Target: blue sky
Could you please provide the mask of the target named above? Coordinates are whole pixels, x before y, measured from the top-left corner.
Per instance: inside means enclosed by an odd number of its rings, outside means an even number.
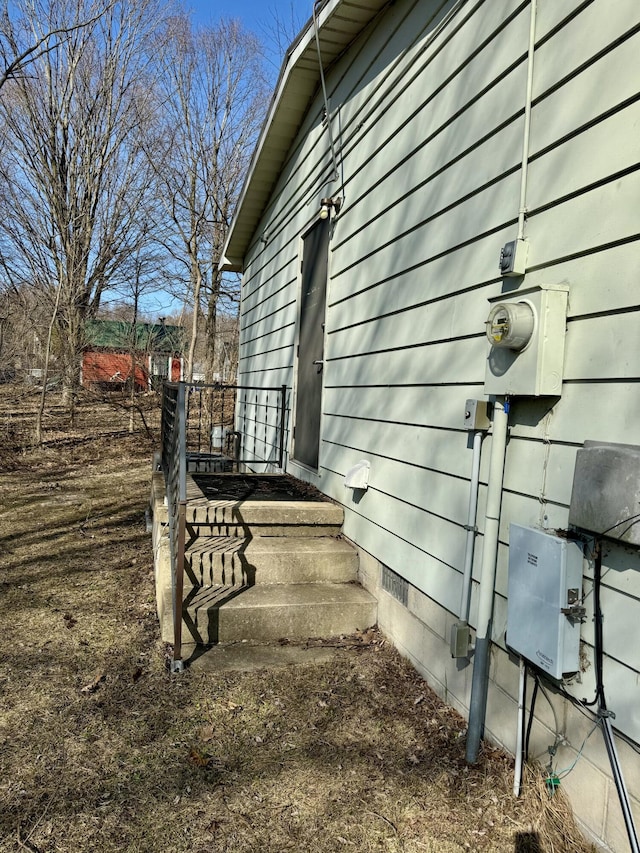
[[[192,14],[192,19],[195,24],[214,24],[222,18],[232,18],[239,19],[246,29],[256,34],[264,46],[268,72],[273,84],[276,82],[286,50],[302,28],[312,16],[314,0],[235,0],[181,0],[183,7]]]
[[[293,39],[312,16],[314,0],[237,0],[182,0],[183,7],[192,13],[194,22],[204,24],[214,23],[222,18],[237,18],[261,39],[265,45],[266,57],[270,65],[274,83],[281,66],[285,51]],[[277,21],[281,22],[281,29],[284,28],[285,36],[276,37]]]
[[[263,28],[273,22],[276,15],[289,25],[291,18],[303,24],[311,17],[313,9],[313,0],[275,0],[264,2],[257,0],[183,0],[183,5],[194,13],[194,20],[204,23],[214,22],[222,17],[231,17],[238,18],[244,23],[246,27],[260,34]]]
[[[182,4],[186,10],[191,11],[196,24],[214,24],[222,18],[239,18],[245,27],[258,35],[266,44],[269,40],[269,32],[274,30],[276,18],[280,18],[289,34],[297,35],[298,31],[312,16],[314,0],[237,0],[182,0]],[[145,310],[149,312],[150,316],[174,314],[179,313],[180,305],[165,293],[159,292],[145,300]],[[280,68],[285,50],[294,36],[282,41],[284,47],[279,51],[275,45],[275,38],[271,36],[271,43],[266,45],[274,81]]]

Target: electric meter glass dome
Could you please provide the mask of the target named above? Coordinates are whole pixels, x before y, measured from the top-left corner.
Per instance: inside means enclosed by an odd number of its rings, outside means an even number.
[[[498,303],[491,310],[486,325],[486,334],[489,341],[493,346],[506,348],[518,351],[523,349],[527,345],[531,338],[534,330],[535,318],[533,307],[525,302],[515,302],[511,303]]]

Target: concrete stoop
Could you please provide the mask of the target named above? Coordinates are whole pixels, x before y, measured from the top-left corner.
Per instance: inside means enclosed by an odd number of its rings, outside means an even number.
[[[342,508],[326,501],[207,501],[190,481],[188,491],[182,639],[185,645],[234,643],[239,641],[268,642],[285,638],[294,641],[352,633],[376,624],[376,599],[356,583],[358,564],[357,552],[339,536],[343,519]],[[155,471],[152,484],[153,539],[157,605],[163,641],[173,643],[172,597],[167,515],[163,475]]]

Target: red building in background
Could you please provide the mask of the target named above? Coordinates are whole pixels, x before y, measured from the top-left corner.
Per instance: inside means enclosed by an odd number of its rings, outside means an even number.
[[[139,323],[135,324],[118,320],[92,320],[87,323],[85,329],[86,341],[82,362],[82,386],[102,390],[118,390],[131,383],[132,377],[137,391],[146,391],[161,384],[163,380],[179,381],[183,378],[185,341],[184,328],[175,325]]]

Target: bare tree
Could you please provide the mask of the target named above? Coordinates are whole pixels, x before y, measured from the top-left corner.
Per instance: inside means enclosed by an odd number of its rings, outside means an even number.
[[[159,194],[163,201],[170,230],[164,234],[164,244],[174,259],[174,268],[188,294],[193,310],[190,348],[187,361],[187,376],[192,377],[195,351],[201,315],[206,315],[206,378],[211,379],[215,357],[216,339],[216,320],[220,306],[237,299],[237,280],[223,278],[217,269],[225,239],[267,103],[267,89],[262,83],[261,49],[256,37],[244,31],[237,22],[221,22],[216,27],[193,30],[187,15],[173,18],[164,35],[165,50],[157,52],[161,68],[161,90],[157,93],[162,105],[154,135],[148,142],[149,159],[156,171]]]
[[[27,66],[49,51],[55,50],[62,41],[73,31],[92,24],[104,13],[109,4],[90,19],[50,30],[24,43],[19,42],[14,20],[10,14],[8,0],[3,0],[0,4],[0,70],[0,90],[8,80],[24,73]]]
[[[0,175],[3,182],[0,198],[0,261],[15,282],[34,286],[51,307],[50,339],[57,334],[60,367],[66,399],[71,406],[78,382],[85,320],[95,314],[106,289],[113,286],[124,263],[138,243],[141,206],[149,190],[149,166],[140,144],[141,125],[148,116],[148,68],[145,64],[145,42],[156,21],[155,0],[101,4],[92,0],[17,0],[12,4],[23,28],[30,26],[29,41],[44,48],[30,59],[29,72],[6,82],[0,102],[1,131]],[[55,51],[46,49],[52,33],[67,32]],[[93,22],[74,29],[77,21]]]
[[[271,70],[271,83],[275,83],[276,78],[287,50],[297,37],[302,29],[306,21],[296,10],[294,3],[290,0],[287,8],[282,4],[268,6],[266,18],[259,21],[259,26],[264,38],[264,53],[266,61]],[[309,6],[310,12],[308,17],[310,18],[313,0],[310,0]]]

